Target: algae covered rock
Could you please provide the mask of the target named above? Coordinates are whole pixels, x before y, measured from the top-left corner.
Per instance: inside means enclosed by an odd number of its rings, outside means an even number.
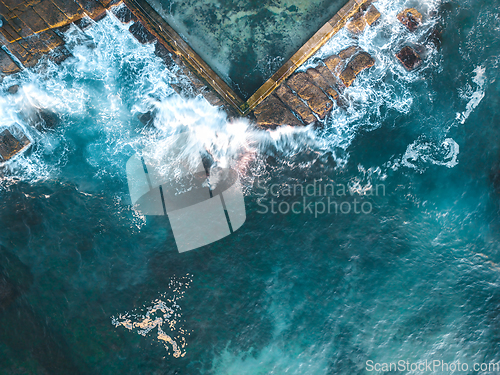
[[[400,22],[408,28],[412,32],[416,30],[422,23],[422,14],[419,12],[414,8],[408,8],[398,14],[397,17]]]
[[[403,65],[408,71],[410,71],[420,66],[422,62],[422,59],[414,49],[408,46],[403,47],[401,51],[396,54],[396,56]]]

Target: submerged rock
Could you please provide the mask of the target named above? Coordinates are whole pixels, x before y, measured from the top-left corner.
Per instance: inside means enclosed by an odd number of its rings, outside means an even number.
[[[422,21],[422,14],[419,12],[414,8],[408,8],[401,12],[397,15],[397,19],[411,31],[413,32],[414,31],[421,25]]]
[[[275,96],[271,95],[258,106],[254,109],[254,114],[256,117],[258,125],[263,128],[275,128],[282,125],[299,126],[303,125],[283,103]]]
[[[360,52],[350,60],[346,67],[339,76],[345,86],[348,87],[353,83],[357,75],[362,71],[371,67],[375,64],[375,60],[368,53],[364,52]]]
[[[408,71],[410,71],[416,68],[421,65],[422,61],[422,60],[418,53],[412,48],[408,46],[405,46],[400,52],[396,54],[396,56],[403,65]]]
[[[0,134],[0,162],[4,162],[7,161],[20,152],[29,146],[30,142],[29,140],[20,129],[15,129],[12,128],[8,129],[4,129]]]
[[[19,89],[19,85],[12,85],[14,86],[10,86],[7,90],[9,94],[13,95],[17,94],[17,93]]]
[[[303,72],[299,72],[290,78],[287,83],[289,87],[297,93],[297,95],[307,102],[312,111],[318,115],[320,119],[324,119],[328,113],[333,107],[333,103],[319,87],[312,83],[307,74]]]
[[[276,95],[293,111],[300,117],[305,124],[311,124],[317,120],[310,108],[297,96],[295,95],[289,87],[285,85],[281,85],[276,91]]]

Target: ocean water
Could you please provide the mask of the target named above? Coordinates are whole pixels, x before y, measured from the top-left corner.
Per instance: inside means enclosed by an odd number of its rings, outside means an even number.
[[[0,314],[0,374],[285,374],[452,373],[448,371],[369,371],[368,363],[439,361],[468,363],[466,374],[495,374],[495,370],[473,370],[473,364],[500,362],[500,258],[499,237],[500,152],[499,103],[500,23],[498,1],[377,1],[383,15],[378,25],[367,30],[357,42],[377,59],[376,67],[361,74],[345,94],[350,104],[346,110],[337,109],[318,126],[296,129],[285,127],[269,132],[257,130],[246,120],[230,120],[201,97],[178,96],[172,87],[183,84],[183,76],[154,56],[154,46],[141,46],[111,14],[84,32],[73,26],[65,35],[73,57],[58,66],[44,61],[34,68],[3,79],[0,106],[2,126],[21,125],[34,145],[24,154],[2,167],[0,185],[0,286],[3,292]],[[131,207],[124,167],[129,157],[155,143],[160,153],[167,136],[180,129],[189,129],[196,135],[186,147],[204,146],[214,165],[236,169],[244,186],[247,220],[244,226],[219,242],[179,255],[167,217],[140,216]],[[425,45],[426,59],[420,69],[408,74],[393,56],[405,42]],[[412,35],[394,19],[399,9],[416,5],[424,15],[424,26]],[[315,59],[334,53],[355,41],[343,31],[334,37],[303,69],[315,64]],[[336,194],[300,194],[300,188],[334,185]],[[435,27],[442,30],[440,49],[422,39]],[[54,112],[58,125],[44,124],[36,114],[41,109]],[[154,126],[141,124],[138,114],[156,112]],[[341,210],[320,213],[332,200]],[[15,96],[5,92],[14,83],[21,87]],[[355,199],[366,212],[354,213]],[[297,213],[285,213],[288,206],[299,207]]]

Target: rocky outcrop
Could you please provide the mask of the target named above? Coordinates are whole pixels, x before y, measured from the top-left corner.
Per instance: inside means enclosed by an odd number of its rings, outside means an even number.
[[[338,102],[339,96],[339,95],[335,89],[335,85],[331,85],[316,68],[310,68],[306,71],[310,79],[320,88],[333,99]]]
[[[48,57],[58,64],[71,54],[63,47],[64,41],[58,34],[60,29],[64,30],[69,24],[84,20],[81,25],[89,24],[87,16],[97,21],[106,15],[106,8],[113,6],[119,2],[115,0],[34,0],[24,1],[16,0],[1,0],[0,5],[0,15],[2,22],[0,29],[0,42],[5,45],[8,49],[20,62],[24,67],[33,67],[43,55],[51,52]],[[4,74],[11,74],[17,72],[16,64],[13,65],[0,51],[0,71]]]
[[[282,125],[299,126],[303,125],[283,103],[275,96],[272,95],[265,99],[254,111],[254,115],[256,116],[258,126],[264,128],[269,128],[273,129]]]
[[[412,48],[408,46],[406,46],[401,49],[402,50],[395,55],[398,59],[408,71],[411,71],[415,69],[421,65],[422,61],[422,60],[418,53]]]
[[[320,119],[324,119],[328,113],[333,107],[333,103],[323,92],[319,87],[312,83],[307,74],[303,72],[299,72],[292,76],[287,83],[290,88],[296,92],[298,96],[307,102],[312,111],[318,115]]]
[[[16,73],[16,72],[20,71],[20,69],[17,65],[7,53],[2,49],[0,49],[0,75],[6,75]]]
[[[375,61],[368,53],[364,52],[360,52],[350,60],[346,67],[339,76],[345,86],[348,87],[353,83],[357,75],[362,71],[374,65]]]
[[[300,117],[303,122],[308,125],[316,121],[317,119],[314,115],[312,111],[300,98],[295,95],[289,87],[285,85],[281,85],[276,91],[276,94],[281,100],[285,104]]]
[[[364,31],[367,26],[371,26],[373,24],[379,19],[381,15],[379,11],[377,10],[375,6],[371,5],[365,10],[360,9],[360,11],[353,16],[346,26],[347,30],[356,35],[360,34]]]
[[[4,162],[8,160],[28,147],[30,143],[29,139],[24,135],[20,129],[15,128],[11,127],[0,132],[0,162]]]
[[[397,19],[411,31],[415,31],[422,23],[422,14],[419,12],[414,8],[407,8],[401,12],[397,15]]]

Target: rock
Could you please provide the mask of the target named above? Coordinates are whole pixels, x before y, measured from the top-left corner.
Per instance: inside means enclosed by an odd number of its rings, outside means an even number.
[[[329,70],[327,66],[323,65],[319,65],[314,68],[318,71],[330,86],[337,89],[338,88],[340,83],[337,77],[333,75],[331,71]]]
[[[417,54],[414,49],[408,46],[405,46],[400,52],[396,54],[396,56],[403,65],[408,71],[410,71],[416,68],[421,65],[422,61],[421,57]]]
[[[322,119],[324,119],[333,106],[333,102],[315,85],[310,81],[307,74],[303,72],[299,72],[292,76],[287,83],[289,87],[297,93],[297,95],[307,102],[310,108]]]
[[[358,12],[353,17],[347,24],[346,27],[348,31],[356,35],[360,34],[364,30],[367,25],[366,19],[362,13]]]
[[[130,26],[129,30],[136,39],[142,44],[149,44],[155,41],[156,39],[140,22],[136,22]]]
[[[308,73],[310,79],[320,88],[333,99],[338,100],[339,96],[337,92],[333,87],[322,75],[318,70],[314,68],[311,68],[307,70],[307,75]]]
[[[414,31],[421,25],[422,21],[422,14],[418,12],[415,8],[408,8],[398,14],[397,17],[400,22],[407,27],[410,31]]]
[[[341,72],[341,69],[343,65],[343,59],[342,59],[337,55],[332,55],[325,59],[324,62],[327,67],[330,71],[332,73],[336,76],[339,76]]]
[[[357,75],[362,71],[374,65],[375,61],[368,53],[364,52],[360,52],[355,56],[351,60],[347,65],[340,75],[340,78],[346,87],[349,87],[354,81]]]
[[[20,130],[16,131],[15,130],[17,137],[12,134],[11,129],[4,129],[0,134],[0,161],[3,162],[7,161],[27,147],[31,143],[28,139]]]
[[[6,75],[15,73],[21,70],[7,53],[2,49],[0,49],[0,71],[4,74]]]
[[[361,51],[361,48],[357,46],[351,46],[343,50],[338,53],[339,58],[343,60],[346,60],[350,58],[356,54],[357,52]]]
[[[381,15],[377,8],[373,5],[370,5],[366,11],[364,17],[368,25],[371,26],[377,22]]]
[[[273,129],[280,125],[301,126],[303,125],[283,103],[275,96],[271,95],[258,106],[254,109],[254,113],[257,119],[257,124],[263,128],[271,128]]]
[[[19,85],[12,85],[14,86],[10,86],[7,90],[7,92],[12,95],[18,94],[17,93],[19,90]]]
[[[141,123],[145,125],[147,127],[154,127],[154,119],[156,115],[156,111],[155,110],[151,110],[145,113],[139,113],[137,116],[137,117]]]
[[[284,103],[301,118],[304,123],[308,125],[316,121],[317,120],[310,108],[298,97],[295,95],[289,87],[285,85],[281,85],[276,91],[276,94],[281,100]]]
[[[63,26],[69,22],[68,17],[62,12],[59,9],[52,1],[48,0],[43,0],[37,4],[33,6],[34,11],[52,28]]]
[[[43,124],[43,128],[48,129],[52,129],[56,127],[59,124],[60,120],[57,114],[54,112],[50,110],[46,109],[41,109],[38,114],[42,120]]]
[[[441,40],[441,30],[437,29],[433,29],[426,39],[426,43],[430,43],[434,45],[436,49],[440,49],[442,41]]]
[[[137,22],[137,18],[135,16],[128,7],[124,4],[121,5],[113,8],[112,7],[112,12],[122,24],[127,24],[131,22]]]

